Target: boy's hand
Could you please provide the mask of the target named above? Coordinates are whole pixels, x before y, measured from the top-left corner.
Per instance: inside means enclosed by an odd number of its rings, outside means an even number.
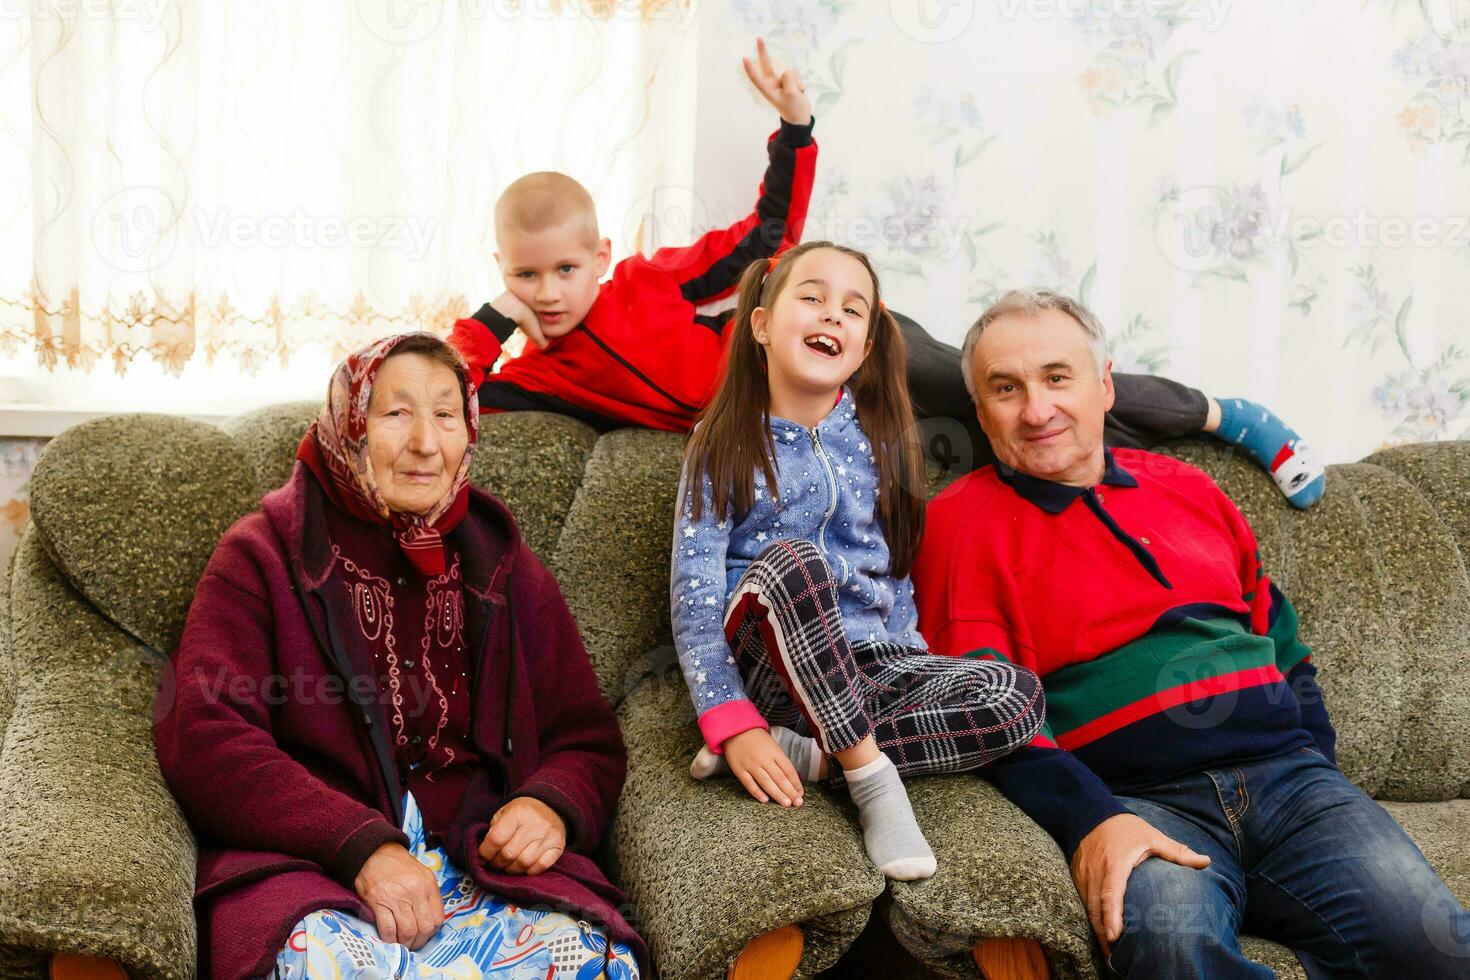
[[[514,321],[519,329],[538,347],[544,349],[547,345],[547,341],[541,329],[539,321],[534,312],[508,289],[490,303],[493,309]]]
[[[763,39],[757,38],[757,61],[747,57],[741,60],[750,80],[772,106],[777,109],[782,119],[794,125],[809,125],[812,120],[811,105],[805,94],[804,83],[799,72],[789,69],[778,75],[766,49]]]
[[[722,746],[728,767],[752,796],[763,804],[773,798],[784,807],[800,806],[803,801],[801,781],[788,758],[769,732],[760,727],[737,734],[725,740]]]

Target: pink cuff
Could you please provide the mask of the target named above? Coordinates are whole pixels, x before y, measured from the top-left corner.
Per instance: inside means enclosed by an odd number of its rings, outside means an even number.
[[[699,715],[698,724],[709,750],[716,754],[723,754],[722,746],[724,741],[743,732],[757,728],[769,730],[769,725],[750,701],[746,699],[737,699],[720,704]]]

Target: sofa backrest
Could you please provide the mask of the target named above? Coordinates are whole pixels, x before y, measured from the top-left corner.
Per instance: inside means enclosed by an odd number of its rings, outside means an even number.
[[[1307,513],[1291,509],[1254,465],[1202,443],[1184,443],[1169,450],[1208,470],[1252,520],[1268,570],[1297,605],[1340,739],[1339,757],[1345,771],[1372,794],[1396,800],[1449,799],[1470,787],[1470,675],[1460,668],[1470,653],[1470,584],[1456,534],[1435,504],[1396,470],[1368,463],[1331,467],[1327,497]],[[289,475],[297,444],[315,412],[315,403],[297,403],[245,415],[221,428],[164,416],[114,416],[77,426],[50,443],[32,475],[31,499],[36,535],[71,584],[106,618],[160,652],[176,644],[195,582],[221,533]],[[503,499],[519,519],[528,542],[556,574],[583,635],[604,692],[615,704],[645,672],[649,651],[671,644],[667,595],[673,509],[682,439],[678,434],[626,429],[598,436],[582,423],[538,412],[485,416],[472,472],[475,482]]]

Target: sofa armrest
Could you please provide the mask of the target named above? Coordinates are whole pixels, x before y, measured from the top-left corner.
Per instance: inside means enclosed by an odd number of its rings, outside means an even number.
[[[70,588],[42,548],[33,528],[27,528],[18,547],[11,585],[10,653],[15,669],[14,706],[0,751],[0,946],[11,960],[62,951],[114,959],[134,974],[188,979],[196,970],[196,941],[192,902],[196,850],[189,829],[165,785],[155,759],[152,724],[160,662],[157,655],[107,622]]]
[[[975,773],[918,778],[906,783],[919,823],[936,854],[938,873],[926,881],[892,883],[886,908],[891,930],[911,954],[944,975],[974,976],[972,948],[992,938],[1021,938],[1039,941],[1056,977],[1097,977],[1092,931],[1060,851],[1043,830]]]
[[[690,777],[689,764],[701,744],[685,683],[675,666],[645,679],[626,697],[619,712],[629,756],[629,773],[613,828],[611,854],[614,874],[627,893],[634,914],[628,917],[647,939],[663,980],[689,980],[722,974],[751,938],[785,925],[799,925],[806,939],[798,976],[810,976],[832,965],[864,929],[874,900],[883,892],[885,881],[867,858],[848,803],[818,789],[809,791],[801,808],[790,810],[754,801],[732,777],[699,782]]]

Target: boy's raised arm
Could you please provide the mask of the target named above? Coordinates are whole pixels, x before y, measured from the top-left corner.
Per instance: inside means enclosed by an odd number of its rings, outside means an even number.
[[[778,75],[768,55],[763,40],[758,40],[757,59],[742,59],[747,75],[765,98],[781,113],[781,126],[767,141],[769,161],[753,212],[731,226],[706,233],[688,246],[659,248],[647,261],[673,275],[680,283],[684,297],[696,306],[722,297],[733,291],[744,268],[752,261],[772,255],[800,241],[812,189],[817,149],[811,135],[813,119],[800,74],[791,68]]]

